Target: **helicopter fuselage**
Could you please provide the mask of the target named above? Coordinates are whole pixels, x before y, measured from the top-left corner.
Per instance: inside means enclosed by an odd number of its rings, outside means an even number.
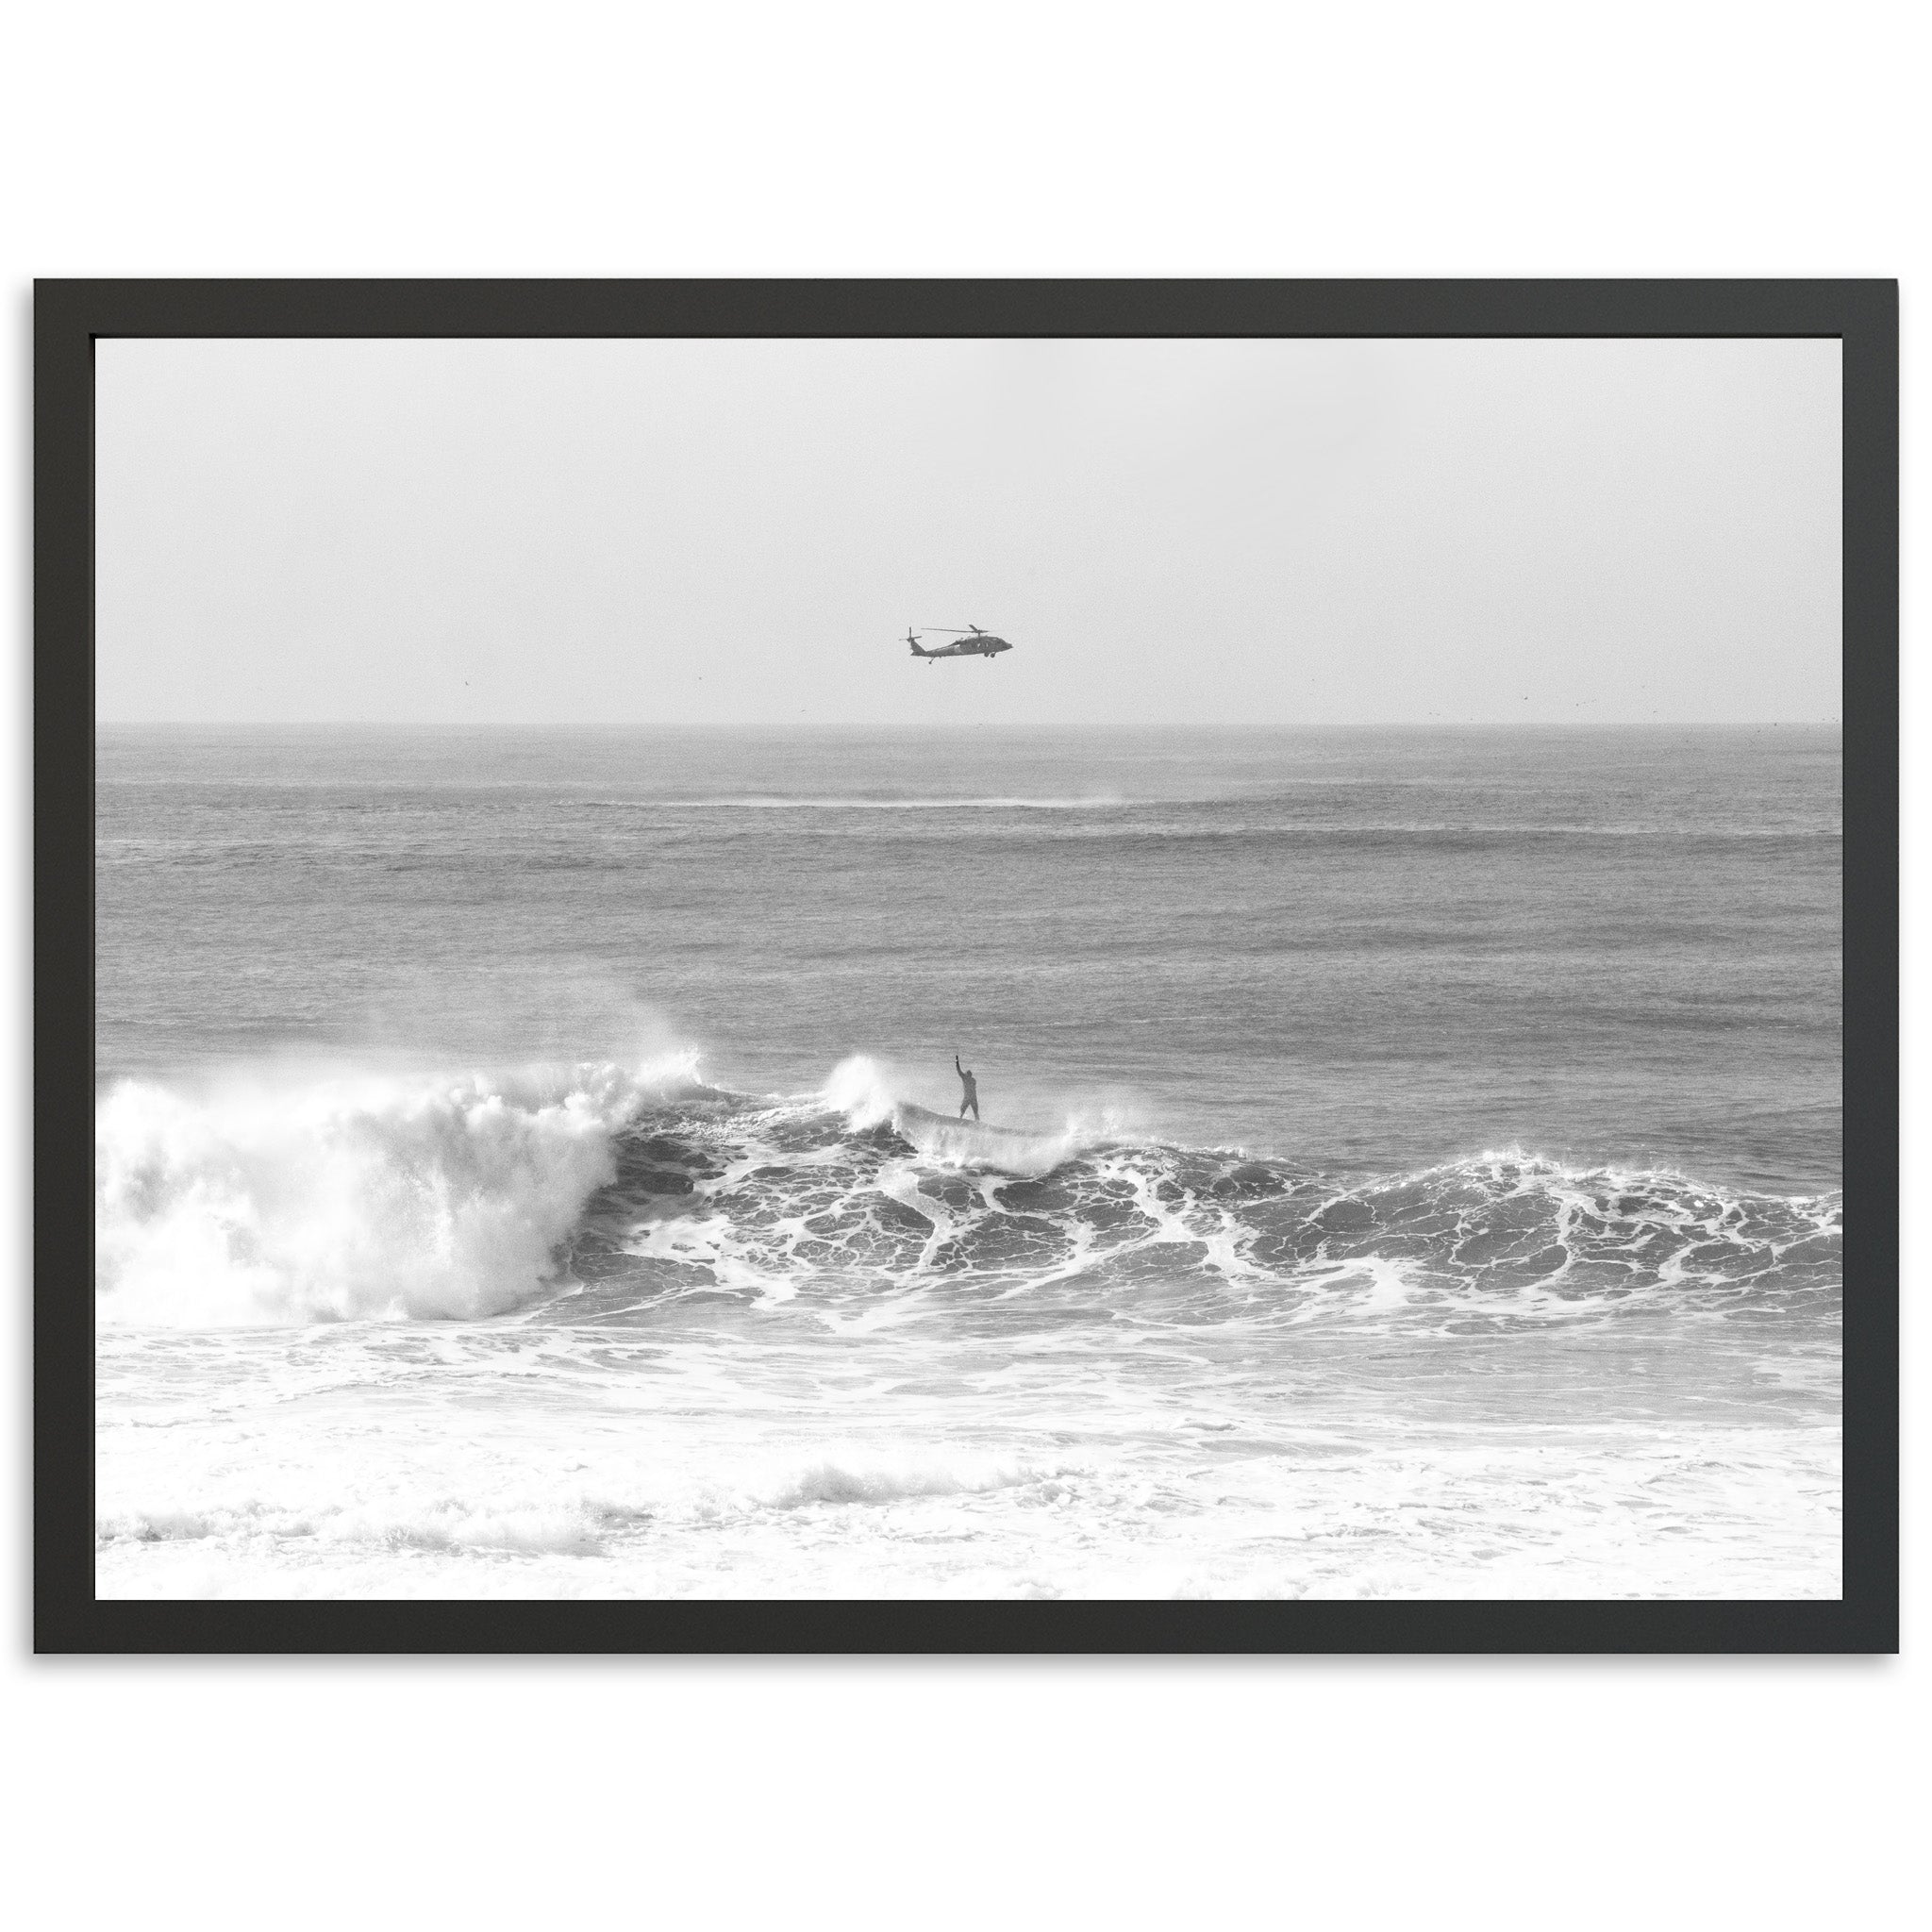
[[[911,648],[915,656],[929,659],[980,657],[991,658],[1014,648],[1009,641],[996,636],[983,634],[960,640],[943,646],[927,649],[913,641]]]

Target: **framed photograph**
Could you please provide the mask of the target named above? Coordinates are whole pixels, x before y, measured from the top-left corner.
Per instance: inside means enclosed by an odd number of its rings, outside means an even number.
[[[1897,1647],[1897,289],[1891,282],[51,282],[36,291],[36,1646],[42,1651],[1886,1651]]]

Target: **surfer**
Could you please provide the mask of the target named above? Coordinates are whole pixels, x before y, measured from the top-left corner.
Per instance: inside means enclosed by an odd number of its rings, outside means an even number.
[[[963,1119],[970,1107],[976,1123],[980,1118],[974,1075],[972,1071],[964,1069],[956,1052],[955,1061],[956,1069],[962,1081],[963,1092],[958,1117]]]

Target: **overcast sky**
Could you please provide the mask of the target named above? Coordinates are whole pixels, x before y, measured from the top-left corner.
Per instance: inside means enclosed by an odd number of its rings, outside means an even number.
[[[105,721],[1104,723],[1835,721],[1840,717],[1840,360],[1836,341],[107,341],[98,345],[98,716]],[[920,664],[896,639],[908,627],[973,624],[1012,640],[999,660]]]

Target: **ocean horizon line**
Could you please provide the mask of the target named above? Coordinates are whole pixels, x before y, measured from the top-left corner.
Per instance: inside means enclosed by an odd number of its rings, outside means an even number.
[[[272,731],[314,732],[532,734],[565,732],[615,736],[626,733],[759,734],[853,734],[956,738],[964,730],[990,736],[1154,737],[1186,734],[1251,738],[1384,732],[1480,732],[1496,734],[1630,732],[1842,731],[1842,719],[1684,720],[1440,720],[1250,722],[1237,721],[1108,723],[1099,721],[935,722],[717,720],[458,720],[95,719],[95,731],[213,732]]]

